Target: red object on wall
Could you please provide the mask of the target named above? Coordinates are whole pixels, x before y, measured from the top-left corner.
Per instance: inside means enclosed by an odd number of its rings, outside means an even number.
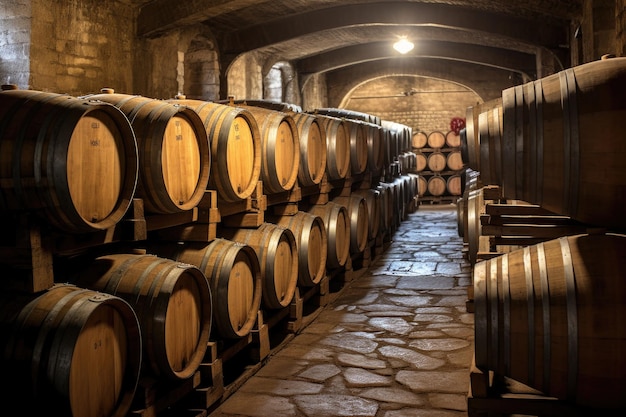
[[[450,124],[450,130],[454,131],[456,135],[460,134],[460,131],[464,128],[466,123],[465,118],[455,117],[451,119]]]

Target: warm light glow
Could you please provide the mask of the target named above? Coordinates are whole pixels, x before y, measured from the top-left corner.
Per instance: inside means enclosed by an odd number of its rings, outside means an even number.
[[[412,50],[414,48],[414,44],[407,39],[406,37],[401,37],[397,42],[393,44],[394,49],[401,53],[401,54],[405,54]]]

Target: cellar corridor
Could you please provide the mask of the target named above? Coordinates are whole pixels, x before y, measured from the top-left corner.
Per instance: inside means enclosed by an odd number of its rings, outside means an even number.
[[[444,417],[467,416],[467,400],[469,372],[473,351],[473,314],[466,312],[467,288],[471,281],[471,267],[462,255],[463,241],[458,235],[455,205],[421,205],[418,210],[409,215],[392,237],[392,242],[361,276],[346,284],[335,300],[328,304],[318,317],[283,347],[271,355],[261,369],[248,379],[213,412],[209,417],[264,416],[301,416]]]

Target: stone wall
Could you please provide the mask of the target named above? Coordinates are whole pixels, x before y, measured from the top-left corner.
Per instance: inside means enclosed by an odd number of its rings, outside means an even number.
[[[31,0],[17,0],[15,1],[9,1],[2,5],[2,15],[0,15],[0,84],[15,84],[24,89],[29,88],[30,64],[31,14]]]

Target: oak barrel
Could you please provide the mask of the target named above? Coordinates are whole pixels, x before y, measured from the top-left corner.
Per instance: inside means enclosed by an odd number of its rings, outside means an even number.
[[[428,134],[427,141],[428,147],[435,149],[439,149],[444,147],[446,143],[446,136],[443,132],[435,130],[436,131],[433,131]]]
[[[350,244],[351,240],[350,229],[350,219],[347,208],[342,205],[330,201],[324,204],[311,206],[307,212],[319,216],[324,222],[327,234],[327,267],[332,268],[338,268],[344,266],[350,254]]]
[[[288,229],[265,221],[257,228],[224,228],[220,230],[221,237],[251,246],[255,251],[260,263],[262,279],[262,306],[271,309],[281,309],[289,305],[293,299],[298,279],[298,251],[294,233]]]
[[[26,90],[0,91],[0,210],[17,210],[36,211],[57,228],[65,232],[78,233],[109,229],[120,221],[128,209],[135,193],[138,175],[138,151],[134,132],[126,116],[112,105],[60,94]]]
[[[460,134],[453,130],[450,130],[446,133],[445,140],[446,147],[457,148],[461,146],[461,141]]]
[[[624,409],[626,405],[626,327],[623,320],[626,315],[626,282],[623,275],[626,268],[626,236],[597,234],[564,237],[513,251],[499,257],[478,263],[474,266],[475,326],[475,357],[477,366],[517,380],[550,396],[579,405],[608,409]]]
[[[73,281],[80,286],[115,295],[127,301],[135,310],[139,319],[144,347],[144,354],[145,373],[175,380],[186,379],[195,373],[204,357],[210,334],[212,311],[211,293],[206,277],[197,267],[154,255],[132,254],[123,254],[101,255],[79,273]]]
[[[482,103],[478,103],[474,106],[467,107],[466,112],[466,127],[460,131],[461,143],[461,148],[463,155],[463,160],[467,162],[468,166],[475,171],[480,171],[480,139],[479,134],[481,126],[479,122],[479,114],[489,112],[487,111],[502,108],[502,96]]]
[[[416,164],[415,162],[416,167],[415,169],[417,173],[425,170],[427,166],[427,156],[423,153],[419,151],[415,153]]]
[[[350,139],[350,170],[352,175],[360,175],[368,169],[368,152],[369,154],[367,139],[367,128],[364,123],[356,120],[345,119],[344,121],[347,125]]]
[[[427,181],[427,189],[428,193],[432,196],[441,196],[445,194],[447,189],[447,184],[445,179],[440,175],[434,175],[429,177]]]
[[[170,214],[190,210],[197,206],[204,195],[209,181],[211,165],[211,154],[207,134],[202,120],[198,114],[188,107],[171,103],[167,101],[134,95],[119,94],[110,89],[103,89],[103,93],[89,96],[90,100],[97,100],[110,103],[119,108],[129,119],[136,135],[139,153],[139,180],[137,186],[137,196],[142,198],[147,212],[163,214]]]
[[[374,174],[379,174],[384,164],[383,134],[383,130],[381,126],[373,123],[365,123],[367,132],[368,163],[367,161],[369,170]]]
[[[372,188],[355,190],[352,194],[360,195],[365,199],[368,213],[368,223],[369,229],[368,236],[368,240],[372,240],[376,238],[381,228],[381,212],[382,208],[381,195],[380,191]]]
[[[457,150],[447,152],[446,159],[446,165],[448,169],[453,171],[457,171],[461,170],[464,166],[464,161],[462,160],[462,156],[461,151]]]
[[[337,180],[345,178],[348,174],[350,169],[350,137],[347,125],[343,119],[322,115],[316,115],[324,129],[326,134],[327,157],[326,164],[326,174],[330,180]]]
[[[278,225],[286,228],[292,231],[296,239],[298,250],[298,284],[304,287],[311,287],[317,285],[325,275],[328,244],[327,232],[322,218],[316,215],[303,211],[299,211],[293,215],[277,216],[268,216],[268,220]]]
[[[300,143],[298,130],[293,117],[288,113],[273,110],[260,107],[245,105],[239,105],[251,112],[257,120],[261,135],[261,178],[263,182],[263,188],[270,193],[279,193],[291,190],[297,182],[300,160]]]
[[[318,184],[322,181],[326,168],[327,156],[326,131],[316,116],[306,113],[291,113],[298,130],[300,145],[300,161],[298,175],[299,184],[302,186],[310,186]]]
[[[447,162],[446,155],[439,151],[435,151],[430,154],[427,158],[427,165],[429,170],[433,172],[441,172],[445,170]]]
[[[332,202],[344,206],[347,210],[350,223],[350,253],[355,254],[363,252],[368,243],[369,229],[369,219],[367,203],[365,199],[362,195],[352,193],[350,196],[339,196],[334,198]]]
[[[57,284],[44,292],[31,295],[4,293],[0,297],[0,328],[2,336],[0,340],[0,363],[5,382],[0,393],[0,400],[4,406],[14,409],[19,404],[20,415],[46,415],[52,410],[63,415],[78,417],[126,417],[135,393],[140,373],[142,358],[142,339],[137,317],[132,307],[121,298],[67,284]]]
[[[462,179],[460,174],[452,174],[446,178],[446,189],[448,194],[454,196],[458,196],[462,195],[462,188],[461,183]]]
[[[178,98],[170,102],[189,107],[199,114],[203,121],[210,143],[211,155],[214,156],[211,166],[209,181],[209,187],[217,191],[219,197],[228,202],[236,202],[250,197],[254,191],[260,178],[261,172],[261,136],[257,121],[253,114],[244,108],[198,100]]]
[[[221,238],[217,238],[209,243],[195,242],[187,242],[180,244],[157,245],[150,248],[160,255],[198,267],[207,278],[211,290],[213,313],[212,320],[213,328],[220,338],[237,339],[248,335],[257,321],[258,313],[260,308],[263,288],[260,264],[255,250],[249,245]]]
[[[421,131],[417,131],[413,133],[411,141],[411,147],[418,150],[422,148],[427,147],[428,141],[428,136],[425,132]]]

